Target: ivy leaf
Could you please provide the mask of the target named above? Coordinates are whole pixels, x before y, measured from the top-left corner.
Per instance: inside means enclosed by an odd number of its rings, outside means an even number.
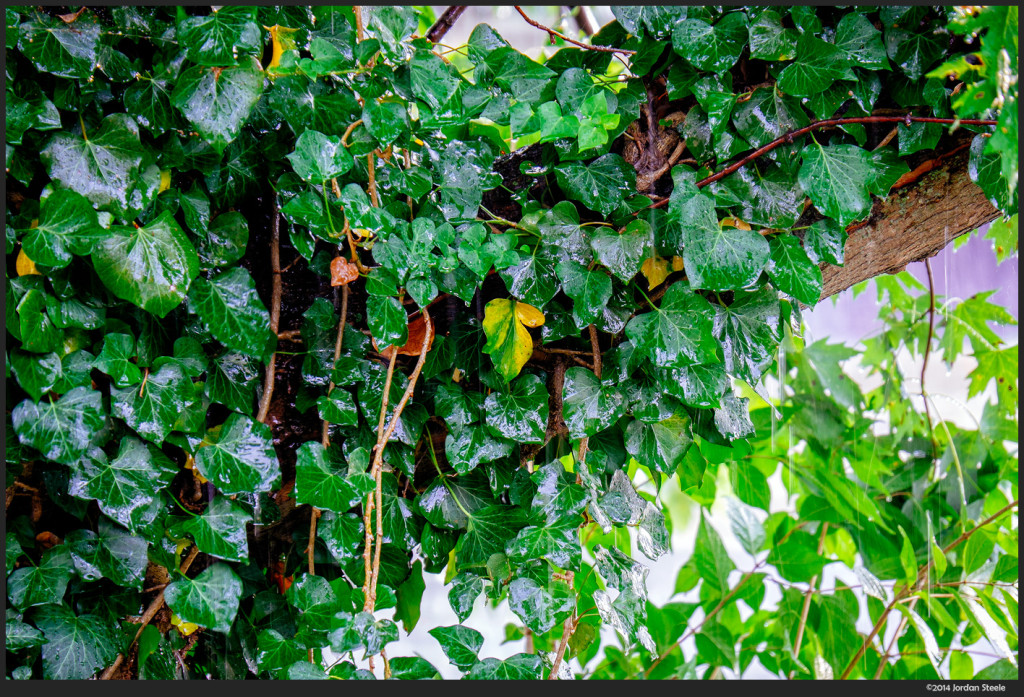
[[[260,669],[276,673],[299,661],[306,659],[306,653],[298,642],[293,639],[287,639],[274,629],[262,629],[256,637],[257,646],[256,663]]]
[[[465,621],[472,612],[475,601],[483,589],[483,582],[480,577],[469,573],[460,573],[453,579],[448,595],[449,605],[455,613],[460,622]]]
[[[561,568],[579,569],[582,559],[578,528],[582,523],[582,519],[577,516],[567,516],[541,526],[529,526],[522,529],[506,546],[505,550],[511,560],[518,561],[525,561],[542,558]]]
[[[169,211],[165,211],[146,226],[137,228],[124,226],[112,226],[92,255],[93,265],[99,277],[115,296],[128,301],[162,318],[180,304],[199,272],[199,258],[193,246]]]
[[[511,252],[517,256],[517,261],[500,270],[500,274],[513,297],[542,309],[554,296],[558,290],[557,278],[555,274],[555,261],[550,248],[545,245],[532,252]]]
[[[229,351],[212,360],[207,375],[205,386],[206,393],[211,401],[222,404],[228,408],[243,414],[251,414],[253,401],[261,376],[255,361],[249,357],[237,352]]]
[[[23,350],[38,353],[50,353],[60,348],[61,336],[47,312],[47,304],[51,297],[39,290],[32,288],[17,302],[16,307],[18,317],[17,328],[20,332],[17,338],[21,339]],[[16,305],[12,302],[9,307]]]
[[[317,400],[318,409],[321,419],[329,423],[347,426],[355,426],[358,422],[358,411],[351,393],[345,390],[335,389],[328,395],[320,396]]]
[[[739,134],[754,147],[761,147],[786,133],[809,125],[809,120],[799,100],[782,92],[774,86],[756,88],[746,101],[737,105],[733,114],[733,121]]]
[[[113,415],[122,419],[140,435],[150,441],[159,444],[165,440],[186,408],[194,399],[195,393],[192,381],[185,375],[178,363],[168,362],[147,376],[144,385],[139,388],[133,386],[111,390],[111,408]]]
[[[196,313],[213,336],[228,348],[258,358],[273,350],[276,338],[270,328],[270,317],[257,292],[253,279],[245,268],[235,267],[219,273],[208,280],[202,277],[196,278],[188,294],[190,309]]]
[[[180,526],[181,532],[191,536],[199,550],[212,556],[231,561],[245,562],[249,557],[246,523],[254,521],[252,514],[236,502],[224,496],[217,496],[211,501],[202,515],[191,517]]]
[[[562,282],[563,290],[573,301],[573,319],[577,326],[581,328],[593,323],[599,319],[612,295],[612,282],[610,277],[601,270],[592,270],[583,265],[573,261],[561,261],[556,268],[557,276]]]
[[[152,522],[158,513],[152,505],[159,494],[159,489],[169,484],[177,470],[172,461],[161,451],[134,437],[126,436],[121,440],[117,457],[110,461],[102,451],[95,451],[77,463],[74,467],[68,489],[70,494],[79,498],[96,499],[101,510],[112,519],[131,530],[147,525]]]
[[[777,541],[771,546],[767,561],[775,567],[780,576],[789,581],[796,583],[806,583],[813,577],[818,575],[828,561],[816,553],[817,537],[802,530],[791,530],[782,542]]]
[[[821,146],[815,141],[804,148],[801,154],[803,161],[799,170],[799,182],[816,207],[825,215],[836,220],[844,227],[870,214],[871,202],[869,187],[875,176],[873,162],[868,152],[854,145]]]
[[[289,587],[285,595],[290,605],[299,611],[300,624],[310,628],[321,630],[328,630],[331,626],[333,617],[342,604],[334,588],[324,577],[304,574]]]
[[[404,346],[408,339],[407,316],[405,311],[397,299],[389,296],[379,296],[371,295],[367,301],[367,322],[371,333],[380,346]]]
[[[61,604],[68,584],[74,572],[70,548],[66,545],[60,545],[44,552],[39,565],[23,567],[15,570],[8,579],[8,596],[14,606],[22,610],[36,605]]]
[[[723,346],[726,371],[752,384],[756,383],[773,359],[776,347],[780,339],[779,318],[780,307],[776,293],[768,285],[755,292],[736,295],[734,302],[728,306],[717,306],[713,333]]]
[[[748,28],[749,33],[750,53],[752,58],[769,61],[781,61],[793,59],[796,55],[797,43],[799,34],[795,29],[783,28],[779,13],[772,9],[766,9],[758,14],[757,18]]]
[[[111,114],[102,121],[98,130],[82,138],[63,132],[55,134],[39,155],[50,177],[63,188],[76,192],[89,200],[95,206],[121,215],[128,207],[131,194],[135,188],[142,159],[142,151],[137,123],[128,114]]]
[[[64,464],[71,464],[84,454],[92,442],[105,427],[105,413],[100,392],[83,386],[74,388],[55,401],[35,403],[30,400],[24,400],[15,407],[11,415],[13,428],[22,444],[36,449],[47,459]]]
[[[846,75],[850,64],[845,50],[820,39],[809,33],[803,33],[798,40],[796,61],[785,67],[779,75],[777,84],[780,90],[787,94],[799,97],[809,97],[826,89],[836,80]]]
[[[426,102],[432,110],[437,110],[447,103],[455,93],[460,83],[459,78],[453,75],[452,71],[440,57],[430,51],[418,50],[409,63],[409,77],[413,95],[417,98]]]
[[[84,680],[92,677],[96,672],[112,663],[118,652],[119,641],[114,630],[105,619],[94,615],[85,614],[77,616],[68,607],[61,605],[48,605],[34,611],[32,620],[45,635],[47,642],[42,649],[44,678],[51,680]]]
[[[493,392],[486,398],[487,428],[492,434],[521,443],[541,442],[545,434],[548,417],[548,394],[543,381],[535,375],[525,375],[514,381],[510,386],[509,393]]]
[[[625,397],[617,387],[602,387],[600,380],[589,370],[579,367],[571,367],[566,370],[563,391],[563,416],[571,438],[579,438],[596,435],[616,422],[625,413]]]
[[[304,443],[297,453],[295,495],[298,503],[308,503],[318,508],[344,513],[357,504],[374,486],[373,478],[365,472],[343,475],[347,473],[334,463],[330,463],[330,453],[318,442],[312,441]]]
[[[42,72],[48,72],[59,77],[75,79],[90,79],[96,67],[97,53],[100,46],[101,27],[93,13],[84,14],[70,23],[37,13],[37,19],[20,25],[18,49]]]
[[[632,220],[621,233],[605,228],[599,228],[592,237],[591,245],[599,261],[621,280],[627,283],[637,274],[644,258],[650,255],[654,242],[653,230],[647,222],[642,220]]]
[[[568,617],[575,607],[575,595],[565,584],[555,583],[546,588],[532,578],[520,577],[512,580],[508,588],[509,607],[524,623],[532,631],[537,634],[543,634]]]
[[[445,452],[452,465],[459,474],[465,474],[471,471],[483,463],[491,462],[511,454],[511,443],[491,437],[483,426],[470,426],[448,435],[445,441]]]
[[[672,45],[675,51],[700,70],[722,74],[735,64],[743,50],[747,36],[744,14],[740,13],[731,13],[719,20],[714,26],[700,19],[688,18],[676,24],[672,34]]]
[[[627,428],[625,435],[625,446],[628,453],[639,462],[653,470],[666,474],[671,474],[681,462],[692,441],[689,418],[684,416],[674,416],[659,422],[650,424],[635,419]]]
[[[279,473],[276,456],[269,427],[240,414],[232,413],[219,428],[208,431],[202,445],[198,449],[195,456],[195,463],[200,472],[224,493],[229,495],[247,492],[267,492]]]
[[[138,365],[130,360],[137,355],[134,337],[127,334],[112,333],[105,336],[103,342],[103,348],[94,363],[95,367],[110,376],[115,386],[121,388],[137,384],[142,380],[142,372]]]
[[[646,598],[647,594],[646,580],[649,572],[649,568],[635,561],[615,547],[605,548],[599,544],[594,549],[597,569],[608,586],[624,592],[631,591],[637,598]]]
[[[193,579],[182,577],[169,584],[164,591],[164,597],[167,605],[183,622],[190,622],[217,632],[228,633],[236,615],[243,592],[242,582],[229,565],[221,563],[214,563]]]
[[[755,556],[761,551],[766,539],[766,534],[763,526],[754,513],[754,508],[731,497],[728,501],[728,516],[733,533],[742,546],[751,556]]]
[[[668,367],[682,362],[703,363],[716,361],[717,343],[712,335],[715,311],[710,303],[679,282],[668,287],[659,307],[653,307],[652,311],[638,315],[630,320],[625,329],[627,335],[635,347],[657,365]]]
[[[439,672],[430,662],[419,656],[403,656],[390,659],[391,674],[393,679],[404,680],[432,680],[440,677]]]
[[[189,60],[201,66],[235,66],[238,51],[251,52],[259,50],[262,46],[262,36],[259,25],[254,20],[253,8],[227,6],[207,15],[186,17],[177,24],[177,39],[184,49]]]
[[[673,192],[671,201],[672,213],[678,217],[682,236],[684,265],[691,288],[715,290],[736,290],[753,284],[769,260],[770,250],[767,241],[758,233],[752,230],[732,229],[726,231],[718,221],[713,200],[703,193],[697,193],[691,184],[689,192],[682,187],[677,187]]]
[[[478,662],[478,654],[483,645],[484,638],[482,634],[476,630],[460,624],[456,625],[435,627],[428,632],[439,644],[451,663],[464,670],[472,666]]]
[[[331,179],[342,176],[350,170],[354,163],[353,157],[342,143],[340,138],[335,136],[327,136],[315,130],[306,130],[297,139],[294,151],[287,156],[296,172],[304,180],[313,184],[321,184]]]
[[[42,201],[38,226],[26,231],[22,244],[26,253],[34,262],[56,268],[63,268],[71,262],[73,254],[84,255],[91,253],[97,236],[100,231],[95,210],[87,199],[74,191],[59,189]]]
[[[822,291],[822,276],[820,268],[812,262],[796,237],[791,235],[776,235],[770,241],[771,256],[766,270],[770,279],[777,288],[810,307],[816,306]]]
[[[636,171],[620,155],[609,153],[598,158],[588,164],[570,162],[557,165],[555,171],[559,187],[565,192],[568,197],[607,217],[625,202],[625,198],[635,192]]]
[[[38,401],[61,381],[63,377],[63,373],[61,359],[55,353],[41,354],[30,353],[19,349],[12,349],[9,356],[11,369],[16,377],[20,386],[27,392],[32,399]]]
[[[542,667],[541,658],[534,654],[518,653],[504,660],[493,658],[487,658],[474,665],[470,671],[466,674],[465,679],[470,680],[537,680],[541,678]]]
[[[189,68],[179,78],[170,99],[195,129],[219,155],[240,133],[262,93],[264,76],[259,63],[251,56],[245,56],[235,65],[228,67],[208,67],[199,65]]]
[[[511,381],[521,370],[533,352],[533,340],[527,328],[541,326],[544,322],[544,314],[534,306],[511,299],[497,298],[488,302],[484,309],[483,329],[487,339],[483,352],[491,356],[498,374],[507,382]]]
[[[211,224],[199,223],[203,227],[191,229],[201,234],[204,229],[207,235],[199,241],[197,252],[205,267],[211,268],[234,265],[244,256],[249,238],[248,224],[244,216],[235,210],[218,215]]]
[[[849,63],[865,69],[875,69],[884,70],[890,68],[885,48],[882,41],[882,35],[863,14],[853,13],[844,16],[836,26],[835,46],[846,53],[846,58]]]
[[[486,478],[480,470],[456,477],[438,477],[424,490],[418,499],[419,510],[429,523],[439,528],[452,530],[465,529],[469,522],[469,517],[477,510],[494,502]]]
[[[457,570],[469,567],[483,567],[494,553],[504,552],[506,541],[513,537],[526,522],[522,509],[512,506],[496,504],[483,507],[468,515],[467,530],[459,539],[455,548]]]
[[[833,220],[827,218],[816,222],[806,230],[804,240],[805,250],[808,256],[815,264],[828,263],[840,266],[844,264],[844,254],[847,237],[846,229]]]
[[[101,518],[98,525],[98,534],[86,529],[73,530],[66,536],[65,541],[71,552],[76,571],[85,580],[109,579],[118,585],[141,590],[148,562],[148,543],[144,538],[136,536],[112,524],[108,520]]]
[[[41,631],[30,625],[17,619],[13,610],[8,610],[5,624],[6,644],[6,650],[12,652],[45,644],[46,640]]]
[[[500,176],[491,170],[494,158],[489,147],[485,144],[473,144],[455,140],[445,149],[440,158],[440,206],[443,216],[450,221],[476,218],[483,196],[483,192],[499,185],[502,181]]]
[[[590,497],[586,489],[577,483],[574,475],[566,472],[560,461],[555,461],[540,468],[530,478],[537,487],[530,506],[530,520],[551,524],[564,519],[574,519],[583,512]]]

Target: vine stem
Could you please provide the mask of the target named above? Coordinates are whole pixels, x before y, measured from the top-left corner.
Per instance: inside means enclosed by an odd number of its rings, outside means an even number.
[[[166,586],[165,584],[141,616],[140,626],[127,650],[128,652],[137,643],[143,631],[163,606],[164,602],[164,593]],[[123,662],[125,657],[124,653],[118,653],[114,663],[100,675],[99,680],[109,680]],[[199,552],[198,548],[193,546],[188,556],[181,564],[179,568],[180,573],[184,575],[186,573]]]
[[[934,117],[919,117],[908,114],[900,116],[875,116],[836,118],[816,121],[804,127],[786,133],[752,152],[733,164],[695,183],[697,188],[702,188],[727,176],[767,153],[784,144],[792,143],[794,139],[818,129],[851,124],[903,123],[909,126],[912,123],[933,123],[950,125],[956,123],[963,125],[992,126],[997,124],[995,120],[938,118]],[[663,207],[672,199],[666,198],[632,214],[636,216],[643,210]]]
[[[374,492],[370,492],[367,496],[363,519],[364,527],[364,583],[363,587],[364,599],[364,610],[372,609],[375,599],[371,598],[370,586],[372,576],[371,563],[374,540],[371,518],[376,500]],[[378,424],[377,435],[377,440],[374,450],[374,457],[371,468],[371,473],[375,481],[375,489],[379,488],[376,484],[381,480],[378,464],[383,459],[378,457],[383,434],[390,390],[397,356],[397,350],[392,353],[386,375],[382,396],[382,402]]]
[[[814,588],[819,576],[814,574],[811,579],[805,596],[797,629],[797,632],[793,650],[793,656],[798,657],[800,648],[805,631],[811,600],[815,592]],[[822,522],[822,529],[817,550],[819,557],[823,551],[825,537],[827,533],[828,526],[828,522]],[[792,680],[796,672],[794,670],[789,676]]]
[[[584,49],[608,53],[620,53],[624,55],[632,55],[636,53],[635,51],[613,47],[589,45],[571,38],[563,34],[532,19],[524,12],[520,6],[513,6],[516,10],[523,18],[527,23],[546,32],[551,36],[560,38],[569,43]]]
[[[331,365],[336,365],[340,357],[343,341],[344,330],[346,325],[347,311],[349,293],[347,284],[342,286],[341,315],[338,327],[335,346],[334,357],[334,363]],[[329,425],[327,420],[323,420],[321,441],[325,451],[329,446]],[[327,396],[329,396],[336,386],[332,378],[328,385]]]
[[[314,554],[317,530],[317,522],[320,515],[320,510],[314,506],[311,510],[309,536],[307,547],[308,572],[311,577],[315,574]],[[315,663],[313,648],[309,648],[307,654],[309,663]]]
[[[282,287],[281,283],[279,213],[277,202],[277,195],[275,191],[272,196],[271,241],[271,248],[272,292],[270,314],[270,329],[276,336],[279,331],[279,325],[282,296]],[[257,417],[258,421],[266,424],[275,383],[276,363],[276,350],[268,361],[265,369],[264,388]]]
[[[872,641],[884,625],[895,605],[911,595],[912,586],[906,586],[898,593],[894,594],[893,600],[888,604],[864,641],[839,678],[841,680],[846,680],[854,667],[864,654]],[[1018,506],[1018,500],[1015,500],[984,520],[970,530],[964,532],[942,550],[944,554],[950,551],[970,538],[973,534]],[[921,579],[926,578],[935,560],[929,560],[925,566],[919,569],[914,587],[920,585]]]

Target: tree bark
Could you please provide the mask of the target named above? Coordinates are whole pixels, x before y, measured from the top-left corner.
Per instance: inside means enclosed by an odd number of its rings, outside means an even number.
[[[970,180],[967,170],[968,152],[964,149],[950,157],[916,181],[890,194],[887,199],[876,202],[868,222],[852,228],[845,247],[845,265],[840,267],[822,263],[823,287],[821,299],[837,294],[862,281],[884,274],[899,273],[910,263],[932,257],[956,238],[997,218],[1000,214],[977,185]]]

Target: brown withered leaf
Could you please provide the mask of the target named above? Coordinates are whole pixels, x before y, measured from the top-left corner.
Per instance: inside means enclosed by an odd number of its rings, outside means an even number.
[[[422,349],[426,333],[426,324],[422,314],[422,312],[408,324],[408,338],[406,343],[402,347],[398,348],[398,355],[418,356]],[[392,353],[396,348],[393,346],[388,346],[380,350],[375,340],[371,338],[374,348],[385,358],[390,360]],[[432,348],[434,336],[432,334],[428,351]]]
[[[343,256],[338,256],[333,259],[330,266],[331,274],[331,286],[344,286],[354,281],[359,277],[359,273],[357,265],[348,261]]]

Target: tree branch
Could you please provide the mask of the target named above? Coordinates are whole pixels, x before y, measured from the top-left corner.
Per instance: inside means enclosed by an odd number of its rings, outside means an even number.
[[[434,44],[438,43],[448,32],[463,13],[467,6],[449,6],[429,29],[425,37]]]
[[[532,19],[524,12],[520,6],[513,6],[528,24],[547,32],[550,36],[560,38],[569,43],[584,49],[609,53],[620,53],[624,55],[634,55],[635,51],[612,47],[590,45],[573,39],[563,34]]]
[[[279,325],[282,295],[280,256],[279,241],[280,241],[279,224],[280,216],[277,201],[277,192],[272,192],[271,243],[270,247],[272,276],[272,293],[270,313],[270,329],[276,336],[279,331]],[[260,422],[266,424],[275,383],[276,371],[276,350],[269,359],[265,369],[264,388],[257,417]]]

